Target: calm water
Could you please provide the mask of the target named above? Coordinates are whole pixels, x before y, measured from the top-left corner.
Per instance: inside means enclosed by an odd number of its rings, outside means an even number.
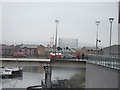
[[[6,79],[2,79],[2,88],[27,88],[28,86],[39,85],[41,84],[41,80],[44,80],[45,78],[45,74],[42,66],[42,68],[40,67],[24,67],[23,77],[16,78]],[[52,70],[52,80],[57,80],[70,79],[70,77],[75,75],[77,73],[85,72],[85,67],[84,69],[78,68],[74,68],[58,67],[53,67]]]

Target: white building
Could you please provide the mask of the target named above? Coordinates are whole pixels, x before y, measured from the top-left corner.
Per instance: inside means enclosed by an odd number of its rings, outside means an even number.
[[[64,47],[62,48],[67,47],[78,47],[78,39],[68,38],[59,38],[58,46],[60,47]]]

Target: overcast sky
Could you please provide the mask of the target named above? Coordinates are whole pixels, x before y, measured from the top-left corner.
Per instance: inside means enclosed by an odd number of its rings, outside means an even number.
[[[54,34],[55,36],[55,19],[59,19],[58,30],[58,37],[65,38],[75,38],[79,39],[80,46],[81,45],[95,45],[96,31],[97,27],[95,23],[96,20],[100,20],[99,31],[99,39],[103,42],[99,43],[99,46],[104,46],[104,47],[109,45],[109,29],[110,25],[108,17],[114,17],[115,19],[113,23],[112,40],[112,44],[117,44],[118,42],[118,26],[117,22],[118,14],[118,3],[116,2],[79,2],[73,3],[66,2],[68,3],[62,2],[57,3],[51,2],[52,3],[45,2],[47,3],[37,2],[16,2],[18,3],[12,2],[10,3],[8,2],[2,4],[2,39],[3,43],[8,43],[12,44],[19,43],[33,43],[38,44],[45,43],[49,43],[50,39],[53,35]]]

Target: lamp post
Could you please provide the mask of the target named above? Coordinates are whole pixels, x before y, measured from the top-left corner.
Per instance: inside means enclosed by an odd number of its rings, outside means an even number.
[[[57,33],[58,25],[59,21],[57,20],[55,20],[56,26],[56,32],[55,43],[55,55],[56,55],[57,43]]]
[[[98,30],[98,26],[100,23],[100,21],[97,21],[95,22],[97,26],[96,37],[96,56],[98,53],[98,41],[100,42],[100,40],[98,40]]]
[[[112,25],[114,18],[112,17],[109,18],[110,24],[110,41],[109,46],[110,44],[109,52],[109,56],[111,53],[111,42],[112,30]]]

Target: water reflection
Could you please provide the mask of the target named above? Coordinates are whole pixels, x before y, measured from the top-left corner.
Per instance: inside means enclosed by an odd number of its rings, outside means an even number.
[[[21,77],[12,78],[2,79],[2,87],[5,88],[27,88],[28,86],[35,85],[39,85],[42,83],[40,81],[44,79],[44,73],[41,74],[42,71],[43,73],[43,70],[41,70],[41,67],[24,67],[23,70],[23,76]]]
[[[52,70],[52,88],[84,88],[85,86],[85,68],[69,68],[57,67],[53,67]]]
[[[76,68],[62,67],[53,67],[52,70],[52,80],[63,79],[68,79],[72,76],[77,73],[85,72],[85,68]]]
[[[45,80],[45,73],[43,67],[24,67],[23,70],[23,77],[16,78],[2,79],[2,87],[5,88],[28,88],[26,87],[37,85],[41,85],[41,80]],[[56,83],[53,83],[57,81],[59,85],[58,85],[59,87],[63,87],[64,86],[59,86],[63,84],[68,88],[71,87],[69,88],[76,87],[77,85],[79,86],[77,87],[82,87],[77,84],[80,84],[80,82],[81,84],[82,86],[85,82],[85,78],[84,80],[85,74],[85,68],[81,69],[83,68],[70,68],[66,67],[68,68],[64,67],[52,67],[52,71],[51,73],[52,75],[51,80],[54,85]],[[82,84],[81,82],[81,80],[83,82]]]

